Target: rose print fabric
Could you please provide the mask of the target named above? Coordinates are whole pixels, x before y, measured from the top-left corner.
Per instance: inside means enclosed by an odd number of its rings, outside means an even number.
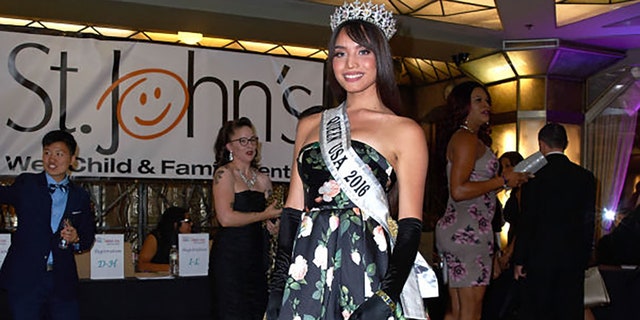
[[[388,263],[389,247],[388,239],[382,227],[353,204],[342,191],[326,167],[322,157],[318,142],[303,147],[297,159],[299,172],[305,189],[305,210],[295,242],[289,274],[283,295],[283,305],[279,319],[348,319],[353,311],[379,288],[379,284],[386,271]],[[358,141],[352,141],[353,148],[365,163],[369,165],[381,185],[388,191],[395,182],[395,174],[392,168],[384,158],[372,148]],[[399,307],[397,319],[402,319]]]
[[[449,198],[444,216],[439,219],[436,226],[436,245],[439,253],[443,254],[448,268],[449,286],[455,288],[461,287],[484,286],[488,285],[491,278],[491,273],[494,236],[491,223],[495,210],[496,202],[496,193],[492,191],[476,198],[457,202]],[[477,160],[470,176],[470,181],[484,181],[495,177],[498,167],[498,160],[488,147],[483,156]],[[447,163],[447,176],[450,177],[451,163]]]

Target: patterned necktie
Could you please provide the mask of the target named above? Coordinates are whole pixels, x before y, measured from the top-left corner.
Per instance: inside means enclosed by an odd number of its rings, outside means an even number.
[[[66,193],[68,190],[68,184],[50,184],[48,185],[49,191],[49,193],[52,194],[54,193],[56,189],[60,189],[61,191]]]

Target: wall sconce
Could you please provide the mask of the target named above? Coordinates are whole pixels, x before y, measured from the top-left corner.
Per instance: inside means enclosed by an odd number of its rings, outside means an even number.
[[[196,44],[203,39],[203,35],[201,33],[185,32],[179,31],[178,34],[178,40],[186,44],[192,45]]]

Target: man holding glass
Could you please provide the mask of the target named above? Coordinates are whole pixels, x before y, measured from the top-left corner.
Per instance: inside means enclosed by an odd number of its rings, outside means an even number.
[[[548,320],[584,320],[584,272],[587,267],[593,245],[595,210],[596,186],[594,174],[571,161],[564,153],[568,143],[565,127],[557,123],[548,123],[538,133],[539,150],[545,157],[548,163],[537,172],[534,177],[523,186],[521,200],[521,218],[515,240],[514,263],[515,278],[522,280],[521,285],[522,293],[519,314],[521,320],[543,319]]]
[[[74,253],[89,250],[95,239],[95,224],[88,193],[79,186],[70,182],[68,172],[76,160],[77,143],[70,133],[57,129],[46,134],[42,140],[42,164],[45,170],[40,173],[23,173],[17,176],[13,184],[8,186],[0,186],[0,203],[14,206],[18,221],[18,226],[12,237],[12,242],[0,272],[0,288],[7,290],[10,309],[14,320],[39,319],[80,319],[77,291],[78,279]]]

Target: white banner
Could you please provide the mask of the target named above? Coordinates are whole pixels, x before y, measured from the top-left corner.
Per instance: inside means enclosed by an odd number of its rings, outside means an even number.
[[[0,175],[14,176],[26,171],[37,172],[42,170],[41,153],[41,139],[49,130],[64,129],[72,132],[79,144],[79,164],[75,176],[96,177],[211,179],[214,159],[213,148],[218,131],[225,121],[244,116],[250,118],[256,127],[262,148],[261,171],[269,173],[273,181],[289,181],[297,115],[308,108],[322,104],[324,69],[322,61],[223,50],[144,42],[102,40],[0,31],[0,151],[3,157],[0,167]]]

